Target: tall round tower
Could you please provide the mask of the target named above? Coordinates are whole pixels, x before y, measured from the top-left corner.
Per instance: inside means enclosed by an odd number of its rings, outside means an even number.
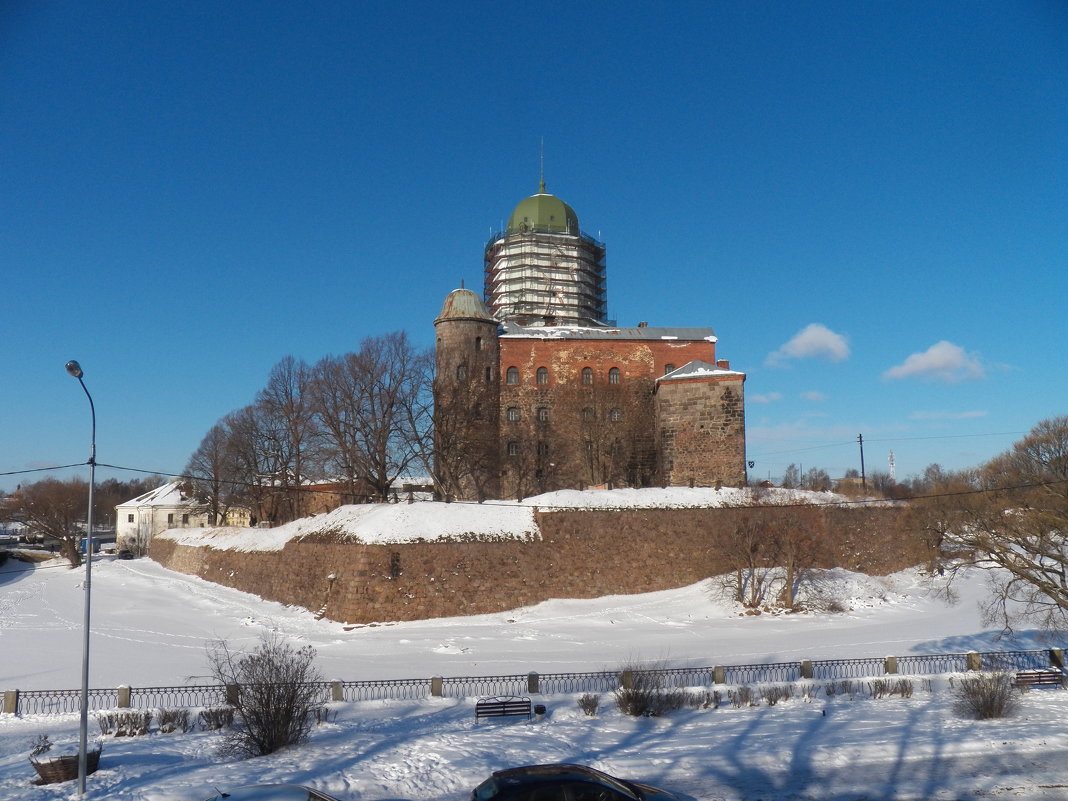
[[[499,496],[499,400],[500,388],[498,324],[475,292],[460,288],[447,295],[440,315],[434,322],[436,333],[436,372],[434,381],[435,467],[436,479],[443,493],[452,497],[481,500]]]
[[[504,231],[493,236],[486,245],[484,258],[485,276],[484,294],[490,310],[499,320],[534,326],[565,325],[595,326],[604,325],[607,312],[604,244],[581,232],[577,215],[567,203],[547,192],[542,179],[538,193],[522,200],[515,208]]]

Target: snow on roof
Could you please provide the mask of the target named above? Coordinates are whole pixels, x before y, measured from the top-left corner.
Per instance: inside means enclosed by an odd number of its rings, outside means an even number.
[[[513,338],[576,339],[623,340],[651,340],[718,341],[711,327],[588,327],[573,325],[547,326],[524,326],[511,322],[504,322],[502,326],[502,337]]]
[[[658,377],[656,381],[718,376],[744,376],[744,373],[728,369],[724,369],[700,360],[694,360],[665,375]]]
[[[144,506],[195,506],[199,505],[194,499],[183,497],[181,489],[183,482],[175,480],[143,494],[133,499],[117,505],[116,508],[121,508]]]
[[[498,541],[508,539],[530,540],[541,536],[533,515],[536,510],[548,511],[554,509],[699,508],[743,505],[752,501],[754,495],[748,488],[654,488],[601,490],[563,490],[527,498],[521,503],[515,501],[465,502],[419,502],[411,504],[370,504],[342,506],[326,514],[301,519],[273,528],[222,527],[170,529],[156,536],[183,545],[212,547],[220,550],[253,551],[281,550],[290,540],[317,535],[324,535],[356,543],[377,544],[445,540]],[[794,490],[768,489],[761,496],[773,503],[831,503],[844,500],[843,496]]]

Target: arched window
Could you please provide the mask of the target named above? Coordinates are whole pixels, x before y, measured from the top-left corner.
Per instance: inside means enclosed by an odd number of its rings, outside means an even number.
[[[507,445],[507,452],[508,456],[513,457],[518,456],[519,452],[519,443],[515,441],[510,441]]]
[[[584,367],[581,372],[581,382],[583,385],[590,386],[593,384],[593,372],[592,368],[588,367]]]
[[[611,408],[609,415],[609,419],[613,422],[618,422],[622,420],[622,411],[618,408]]]
[[[507,368],[506,375],[506,384],[511,385],[519,385],[519,372],[518,367],[512,366]]]
[[[593,421],[595,418],[595,413],[593,407],[584,407],[582,410],[582,421]]]
[[[476,337],[474,341],[474,348],[477,352],[482,350],[482,337]]]
[[[549,382],[549,373],[547,367],[539,367],[536,372],[536,383],[539,385],[547,385]]]
[[[666,375],[674,371],[677,367],[673,364],[669,363],[665,365],[664,372],[665,376]]]
[[[493,368],[490,366],[486,366],[484,371],[485,375],[485,379],[486,383],[492,383],[493,379]]]
[[[616,385],[620,384],[620,372],[618,367],[612,367],[608,372],[608,378],[609,384]]]
[[[518,407],[509,407],[506,412],[506,417],[507,421],[512,422],[518,422],[520,419],[520,413]]]
[[[548,407],[539,407],[537,410],[537,418],[538,422],[545,423],[549,421],[549,411]]]
[[[466,364],[459,364],[456,369],[456,376],[457,380],[462,381],[466,381],[467,377],[467,368]]]

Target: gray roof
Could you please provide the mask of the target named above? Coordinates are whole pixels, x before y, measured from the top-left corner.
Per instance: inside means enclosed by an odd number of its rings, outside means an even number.
[[[668,381],[678,379],[704,378],[716,376],[745,375],[740,372],[719,367],[700,360],[694,360],[657,379],[657,381]]]
[[[501,327],[501,335],[505,337],[526,338],[604,340],[661,340],[704,341],[716,342],[717,338],[711,327],[595,327],[567,326],[522,326],[513,322],[504,322]]]

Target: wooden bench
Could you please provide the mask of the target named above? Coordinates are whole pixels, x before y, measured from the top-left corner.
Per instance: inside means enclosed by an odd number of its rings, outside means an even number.
[[[1015,675],[1014,686],[1022,688],[1049,686],[1064,687],[1064,675],[1060,669],[1051,669],[1018,671]]]
[[[483,718],[493,718],[515,716],[526,716],[528,720],[533,716],[530,697],[505,696],[479,699],[476,704],[476,723]]]

